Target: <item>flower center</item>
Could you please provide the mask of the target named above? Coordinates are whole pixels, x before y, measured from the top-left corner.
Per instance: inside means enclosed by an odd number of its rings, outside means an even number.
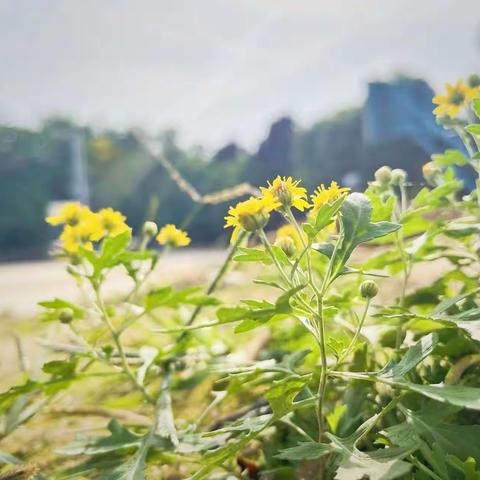
[[[456,91],[458,92],[453,93],[450,100],[452,104],[458,105],[462,105],[464,103],[465,99],[465,95],[463,93]]]

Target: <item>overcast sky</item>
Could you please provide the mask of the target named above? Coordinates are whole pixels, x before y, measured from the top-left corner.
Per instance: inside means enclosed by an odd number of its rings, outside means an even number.
[[[153,131],[173,127],[178,130],[181,142],[186,145],[198,143],[213,149],[232,139],[252,148],[264,135],[271,121],[283,114],[291,114],[300,125],[305,126],[340,109],[359,104],[364,98],[368,79],[387,78],[397,70],[426,78],[436,87],[480,68],[480,0],[0,0],[0,122],[33,127],[49,114],[67,114],[82,122],[111,127],[142,126]]]

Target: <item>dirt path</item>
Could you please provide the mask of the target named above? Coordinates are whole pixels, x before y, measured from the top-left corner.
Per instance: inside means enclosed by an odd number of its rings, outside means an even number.
[[[45,261],[5,264],[0,264],[0,316],[19,318],[31,317],[39,311],[37,302],[58,297],[75,301],[79,298],[79,293],[74,281],[65,271],[66,264],[62,261],[49,260]],[[221,264],[224,254],[222,250],[208,249],[196,250],[173,251],[169,256],[162,259],[151,278],[151,282],[166,283],[191,283],[198,280],[202,281]],[[117,270],[110,275],[106,286],[107,294],[121,293],[127,290],[131,285],[124,272]]]

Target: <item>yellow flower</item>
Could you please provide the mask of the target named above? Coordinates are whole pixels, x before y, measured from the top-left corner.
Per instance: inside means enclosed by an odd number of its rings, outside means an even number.
[[[87,222],[83,222],[74,226],[70,225],[65,226],[60,236],[60,239],[66,252],[73,255],[78,253],[81,246],[87,250],[93,250],[93,242],[95,235],[95,226],[91,223]]]
[[[278,240],[282,238],[289,237],[293,240],[297,246],[297,247],[301,247],[302,245],[302,240],[299,235],[298,232],[295,227],[289,224],[288,224],[281,226],[276,232],[276,240]],[[304,239],[306,240],[305,236]]]
[[[319,186],[311,197],[313,204],[313,212],[318,211],[323,204],[331,203],[350,191],[350,188],[345,187],[341,187],[333,180],[328,188],[323,184]]]
[[[115,236],[128,230],[129,228],[125,222],[126,218],[120,211],[116,211],[109,207],[100,210],[96,215],[96,219],[91,221],[93,222],[96,220],[98,227],[95,240],[100,240],[104,236]]]
[[[438,106],[433,111],[434,114],[438,116],[447,116],[454,119],[468,104],[470,100],[474,98],[477,94],[474,88],[469,87],[464,81],[459,81],[454,85],[446,83],[446,94],[433,97],[432,102]]]
[[[272,183],[268,182],[268,187],[259,187],[264,196],[270,195],[280,204],[279,206],[285,209],[292,207],[294,207],[301,211],[309,207],[307,200],[307,192],[305,188],[298,186],[301,180],[293,180],[292,177],[283,177],[277,176]]]
[[[231,240],[234,241],[241,229],[251,232],[261,229],[266,225],[269,219],[271,211],[277,208],[281,205],[272,195],[268,194],[260,198],[252,197],[245,201],[239,203],[234,207],[230,207],[228,211],[228,216],[224,217],[226,221],[225,228],[234,227]]]
[[[162,245],[168,245],[174,247],[182,247],[186,246],[190,244],[191,240],[186,232],[179,229],[173,224],[168,224],[161,228],[159,233],[156,238],[158,242]]]
[[[92,214],[89,208],[85,206],[78,202],[68,202],[63,205],[59,212],[57,216],[50,216],[46,218],[46,222],[54,226],[58,225],[63,224],[74,226],[78,224]]]

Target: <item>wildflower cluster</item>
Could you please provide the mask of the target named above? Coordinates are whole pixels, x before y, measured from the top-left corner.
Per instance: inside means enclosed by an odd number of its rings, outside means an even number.
[[[333,180],[328,188],[323,184],[318,187],[310,197],[311,203],[307,201],[307,189],[299,186],[301,180],[294,180],[290,177],[283,177],[277,176],[272,182],[268,182],[267,187],[259,187],[262,195],[258,197],[251,197],[246,201],[240,202],[234,207],[230,207],[228,214],[225,218],[226,222],[225,227],[233,227],[232,242],[237,236],[239,231],[243,229],[248,232],[253,232],[261,230],[267,225],[272,211],[277,211],[283,214],[290,224],[285,226],[285,230],[279,230],[277,237],[291,237],[295,243],[302,242],[304,235],[300,230],[292,214],[292,207],[302,212],[309,210],[309,214],[316,215],[323,205],[330,205],[347,194],[351,190],[346,187],[341,187]]]
[[[131,229],[126,222],[126,218],[122,213],[111,208],[104,208],[96,212],[78,202],[67,202],[60,210],[57,215],[46,217],[46,222],[53,226],[63,225],[63,229],[59,237],[64,251],[69,255],[74,256],[78,255],[81,249],[92,251],[96,242],[99,242],[108,237],[115,237]],[[186,232],[179,229],[174,224],[168,224],[161,228],[156,238],[159,244],[174,247],[183,247],[189,245],[191,240]],[[147,239],[156,235],[158,231],[157,225],[153,222],[146,222],[143,229],[143,233]]]
[[[92,250],[95,242],[99,242],[104,238],[110,236],[115,236],[129,229],[128,225],[125,223],[126,217],[119,212],[109,208],[104,208],[97,212],[91,211],[88,207],[83,205],[78,202],[69,202],[64,205],[57,215],[47,217],[46,221],[53,226],[59,225],[63,225],[63,230],[60,236],[63,248],[66,253],[73,255],[78,254],[81,247],[87,250]]]

